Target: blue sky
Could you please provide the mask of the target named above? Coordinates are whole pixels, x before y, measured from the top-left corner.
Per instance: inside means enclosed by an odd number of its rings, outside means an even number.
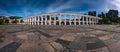
[[[94,11],[94,10],[98,12],[96,13],[106,12],[110,9],[116,9],[120,11],[120,6],[119,8],[120,4],[120,0],[0,0],[0,15],[5,16],[20,16],[24,17],[43,13],[59,12],[67,12],[82,13],[87,13],[89,11]]]

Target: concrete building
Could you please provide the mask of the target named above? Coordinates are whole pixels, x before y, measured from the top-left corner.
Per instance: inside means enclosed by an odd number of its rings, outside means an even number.
[[[88,15],[95,16],[96,16],[96,11],[90,11],[89,10]]]
[[[98,23],[98,21],[100,18],[93,16],[85,15],[77,13],[50,13],[48,14],[41,14],[33,16],[30,16],[23,19],[24,23],[24,24],[33,25],[89,25],[93,24],[93,25]]]
[[[107,14],[106,12],[106,16],[110,18],[118,18],[118,10],[109,10]]]

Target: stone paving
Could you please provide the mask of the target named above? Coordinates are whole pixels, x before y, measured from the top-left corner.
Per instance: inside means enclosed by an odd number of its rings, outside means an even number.
[[[77,26],[46,26],[37,26],[21,25],[1,25],[0,32],[0,52],[120,52],[120,35],[119,37],[120,31],[120,26],[118,25],[93,25],[83,26],[85,25]]]

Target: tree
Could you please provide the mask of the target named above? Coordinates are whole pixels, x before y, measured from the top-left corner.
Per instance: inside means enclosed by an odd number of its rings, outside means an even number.
[[[99,24],[110,24],[110,20],[107,18],[101,18],[103,19],[99,20]]]
[[[7,18],[5,21],[6,24],[9,24],[9,20]]]
[[[0,16],[0,25],[7,24],[9,24],[9,20],[11,20],[13,24],[14,23],[18,23],[18,20],[16,20],[21,18],[23,17],[15,16],[7,16],[9,17],[4,16]]]
[[[23,23],[25,21],[21,20],[20,19],[20,23]]]
[[[89,10],[88,15],[95,16],[96,16],[96,11],[90,11]]]
[[[19,19],[23,17],[15,16],[11,16],[8,18],[13,19]]]
[[[106,18],[106,15],[102,12],[100,16],[100,17],[103,19],[99,20],[99,24],[110,24],[110,20],[107,16]]]
[[[15,24],[18,23],[18,20],[16,20],[21,18],[23,17],[15,16],[10,16],[9,18],[14,21],[11,22]]]
[[[19,22],[18,21],[16,18],[14,21],[11,22],[15,24]]]
[[[0,18],[0,25],[4,23],[4,20]]]

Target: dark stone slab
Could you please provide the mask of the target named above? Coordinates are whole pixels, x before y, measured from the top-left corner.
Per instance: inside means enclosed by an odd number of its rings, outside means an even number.
[[[84,49],[89,50],[101,48],[106,46],[103,41],[95,37],[80,37],[82,38],[77,38],[72,42],[70,43],[68,47],[71,49],[76,50],[86,50]]]
[[[55,42],[59,43],[65,47],[67,47],[68,44],[69,46],[70,41],[63,40],[61,39],[57,39]]]
[[[19,47],[21,44],[22,43],[13,42],[9,44],[0,49],[0,52],[16,52],[16,51]]]

